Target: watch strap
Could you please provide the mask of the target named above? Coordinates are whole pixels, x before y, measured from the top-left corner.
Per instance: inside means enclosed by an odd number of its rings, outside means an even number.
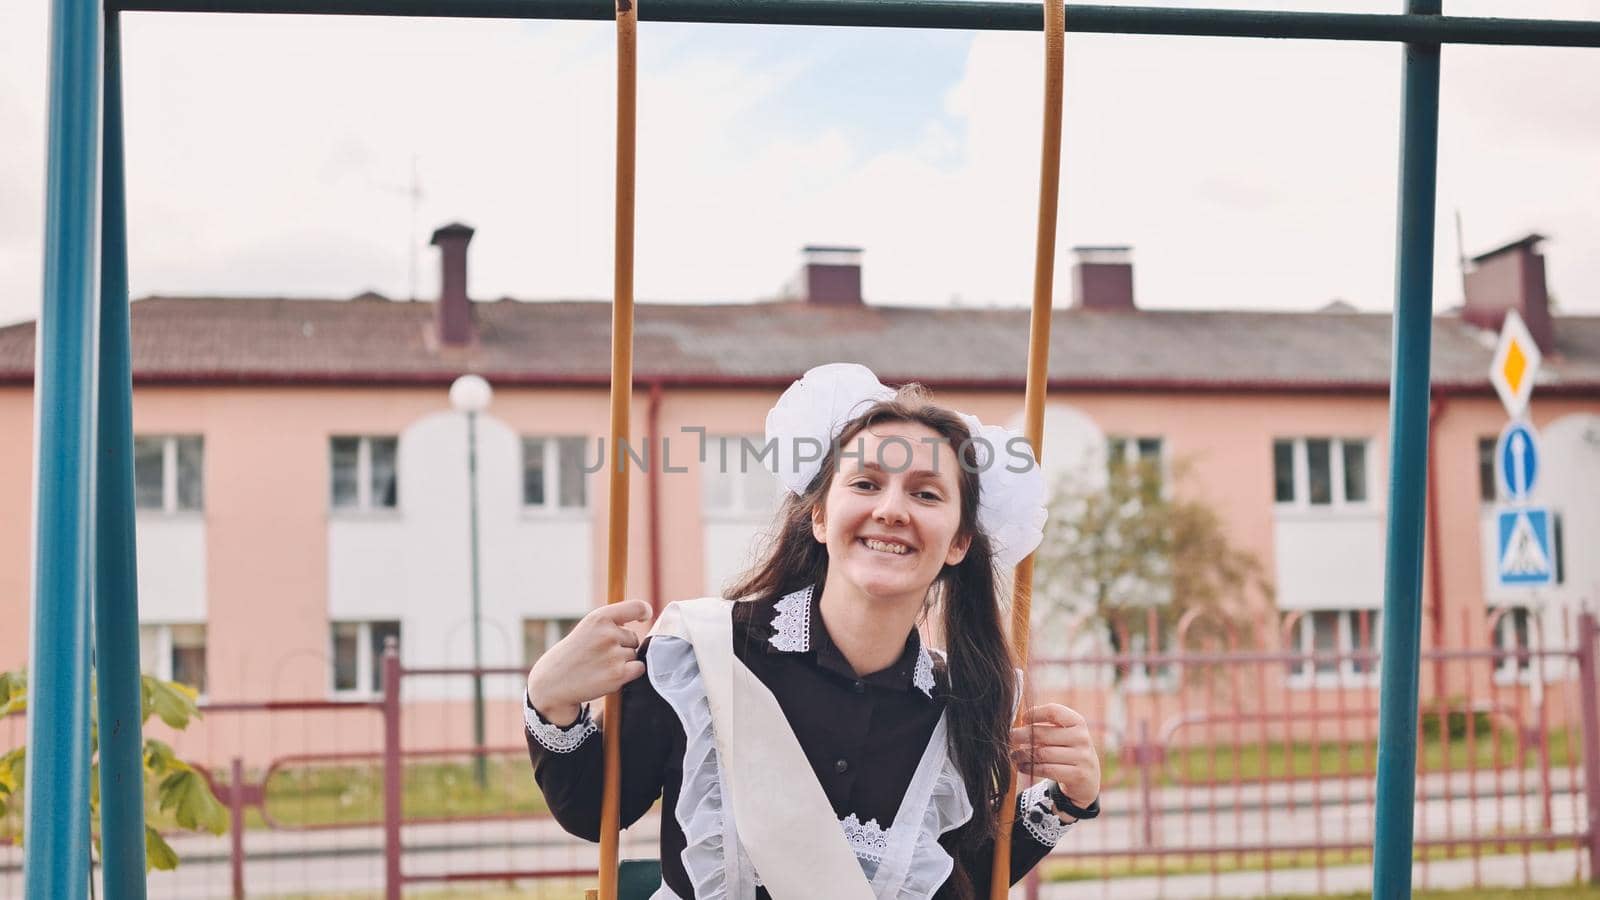
[[[1080,807],[1073,803],[1061,790],[1058,784],[1052,781],[1050,786],[1049,795],[1052,803],[1057,811],[1079,820],[1092,819],[1100,815],[1100,808],[1097,798],[1086,807]]]

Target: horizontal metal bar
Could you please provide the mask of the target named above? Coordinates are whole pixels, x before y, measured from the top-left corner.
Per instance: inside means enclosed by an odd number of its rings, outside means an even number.
[[[257,713],[299,711],[303,712],[316,711],[330,712],[356,710],[382,710],[382,702],[369,700],[306,700],[302,701],[255,701],[221,702],[201,701],[196,707],[203,713]]]
[[[567,879],[588,878],[598,875],[598,869],[588,868],[507,870],[495,871],[424,873],[408,873],[403,876],[404,883],[498,881],[508,881],[542,879]],[[408,820],[406,824],[415,824],[415,820]]]
[[[1038,667],[1053,667],[1098,665],[1119,667],[1164,665],[1179,666],[1192,665],[1306,663],[1378,663],[1381,657],[1378,651],[1336,651],[1314,652],[1288,651],[1185,651],[1178,652],[1160,652],[1137,655],[1127,654],[1096,654],[1071,657],[1032,657],[1030,665]],[[1580,651],[1573,649],[1515,649],[1478,648],[1474,649],[1428,650],[1422,652],[1421,659],[1428,661],[1466,661],[1483,660],[1502,661],[1542,659],[1556,660],[1575,659]],[[445,674],[462,674],[447,669]]]
[[[498,666],[488,666],[480,668],[466,667],[431,667],[403,668],[403,676],[471,676],[476,675],[491,676],[514,675],[525,675],[527,670],[522,668]]]
[[[1070,32],[1473,44],[1600,47],[1600,22],[1441,16],[1068,5],[1065,28]],[[744,24],[844,26],[1016,31],[1041,31],[1041,7],[1032,3],[952,0],[642,0],[638,11],[641,21]],[[614,0],[109,0],[109,5],[128,11],[308,14],[517,19],[614,20]]]

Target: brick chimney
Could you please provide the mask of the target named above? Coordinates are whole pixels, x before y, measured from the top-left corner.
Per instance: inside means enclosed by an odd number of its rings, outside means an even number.
[[[1079,246],[1072,248],[1075,258],[1072,270],[1072,308],[1108,311],[1135,311],[1131,246]]]
[[[1465,278],[1465,303],[1461,317],[1475,326],[1496,332],[1500,330],[1508,310],[1516,308],[1542,352],[1552,353],[1554,340],[1546,280],[1545,261],[1537,246],[1545,237],[1535,233],[1473,258]]]
[[[861,283],[861,263],[862,249],[858,247],[809,245],[803,248],[803,268],[799,286],[806,303],[828,306],[860,306],[864,304]]]
[[[447,346],[463,346],[471,343],[476,336],[471,302],[467,293],[467,249],[475,229],[460,223],[451,223],[437,229],[433,234],[430,243],[441,248],[441,284],[437,312],[437,332],[441,344]]]

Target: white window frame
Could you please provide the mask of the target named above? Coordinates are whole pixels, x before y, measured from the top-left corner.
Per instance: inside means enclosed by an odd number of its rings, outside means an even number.
[[[1290,510],[1320,514],[1330,511],[1370,511],[1374,509],[1374,486],[1375,480],[1373,442],[1370,438],[1326,435],[1309,435],[1305,436],[1275,436],[1272,441],[1290,441],[1292,445],[1293,488],[1295,497],[1289,501],[1279,501],[1274,495],[1274,508],[1280,511]],[[1309,491],[1310,477],[1307,444],[1309,440],[1328,440],[1330,449],[1329,469],[1330,487],[1330,504],[1311,504]],[[1365,463],[1365,500],[1347,501],[1348,487],[1344,465],[1344,446],[1353,443],[1362,444]],[[1274,451],[1270,465],[1276,466],[1276,460]]]
[[[135,434],[135,440],[159,440],[162,445],[162,504],[160,508],[136,507],[136,513],[146,515],[177,516],[196,516],[204,514],[205,504],[205,444],[203,434]],[[200,448],[200,460],[201,502],[199,506],[191,509],[178,507],[178,457],[177,446],[179,439],[197,438]]]
[[[1128,434],[1115,433],[1106,435],[1106,452],[1108,468],[1115,463],[1130,467],[1138,466],[1141,461],[1138,445],[1140,441],[1156,441],[1157,451],[1155,458],[1160,481],[1160,495],[1164,498],[1170,497],[1171,475],[1167,441],[1163,436],[1146,434]],[[1118,460],[1111,459],[1113,442],[1122,442],[1122,459]]]
[[[705,438],[706,458],[701,464],[701,510],[708,520],[767,520],[774,514],[781,499],[782,485],[772,468],[769,494],[754,486],[762,483],[762,479],[750,477],[759,467],[773,465],[774,457],[770,454],[759,460],[744,451],[747,442],[750,447],[764,449],[767,441],[763,435],[742,434],[707,434]],[[731,489],[729,503],[722,505],[713,505],[709,496],[710,478],[728,478]]]
[[[1535,669],[1541,667],[1544,658],[1533,654],[1539,650],[1542,638],[1542,624],[1538,614],[1532,607],[1522,604],[1508,604],[1503,607],[1506,611],[1499,618],[1489,636],[1491,647],[1495,650],[1493,679],[1496,684],[1529,684],[1533,682]],[[1509,642],[1515,640],[1515,617],[1520,610],[1525,616],[1528,644],[1526,649]],[[1516,656],[1523,648],[1531,653],[1525,663]]]
[[[1156,457],[1165,475],[1167,460],[1167,442],[1161,435],[1111,433],[1106,435],[1106,442],[1108,463],[1114,461],[1110,459],[1112,443],[1117,442],[1123,443],[1123,459],[1119,461],[1126,465],[1137,465],[1140,461],[1138,446],[1139,441],[1155,441],[1158,447]]]
[[[330,513],[339,516],[374,516],[397,515],[400,509],[399,470],[399,442],[397,434],[335,434],[329,436],[327,448],[329,466],[328,499]],[[373,440],[394,440],[396,445],[395,474],[397,503],[393,506],[374,506],[372,495],[372,444]],[[353,506],[335,506],[333,489],[334,481],[333,441],[338,439],[354,439],[358,441],[356,470],[357,486],[357,503]]]
[[[523,627],[523,668],[530,668],[537,659],[528,657],[527,632],[530,626],[536,624],[543,626],[545,645],[547,649],[571,632],[582,617],[575,614],[549,616],[526,616],[522,619]]]
[[[403,620],[395,619],[357,620],[339,619],[330,621],[328,626],[329,656],[329,694],[336,699],[364,700],[382,696],[382,691],[371,690],[375,668],[382,665],[381,655],[373,653],[371,629],[373,625],[393,623],[399,626],[400,649],[403,654],[405,629]],[[335,644],[335,633],[338,626],[357,625],[356,662],[356,687],[348,689],[339,688],[336,683],[337,673],[337,648]]]
[[[590,472],[582,471],[584,482],[582,506],[561,506],[559,502],[560,480],[560,448],[562,439],[582,438],[576,435],[530,434],[521,436],[517,487],[521,507],[525,514],[540,518],[563,517],[587,518],[590,512],[591,488],[589,481]],[[526,472],[528,444],[530,440],[542,441],[544,485],[544,502],[539,504],[527,504],[522,481]],[[580,451],[580,470],[586,461]]]
[[[139,624],[140,638],[140,667],[143,672],[164,681],[173,681],[172,653],[174,645],[173,628],[200,628],[206,655],[206,668],[209,669],[209,633],[205,622],[165,622],[161,623],[143,622]],[[152,637],[153,645],[151,652],[154,658],[154,665],[148,669],[144,668],[145,642],[146,634]],[[206,687],[209,688],[209,670],[205,674]],[[208,693],[202,692],[198,696],[203,699]]]
[[[1287,676],[1287,686],[1296,689],[1350,688],[1377,686],[1380,678],[1380,663],[1375,656],[1367,672],[1356,672],[1356,661],[1350,657],[1360,651],[1358,645],[1360,616],[1364,611],[1368,617],[1369,640],[1374,653],[1380,645],[1381,610],[1358,608],[1293,610],[1285,615],[1300,614],[1292,638],[1294,644],[1285,648],[1288,652],[1309,657],[1317,653],[1313,626],[1315,613],[1337,612],[1336,653],[1340,655],[1337,672],[1318,672],[1316,659],[1307,658],[1292,664],[1298,668]]]

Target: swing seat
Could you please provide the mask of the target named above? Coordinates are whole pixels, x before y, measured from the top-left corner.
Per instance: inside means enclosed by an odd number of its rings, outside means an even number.
[[[634,859],[620,861],[618,877],[618,900],[646,900],[657,891],[661,884],[661,866],[658,859]]]

